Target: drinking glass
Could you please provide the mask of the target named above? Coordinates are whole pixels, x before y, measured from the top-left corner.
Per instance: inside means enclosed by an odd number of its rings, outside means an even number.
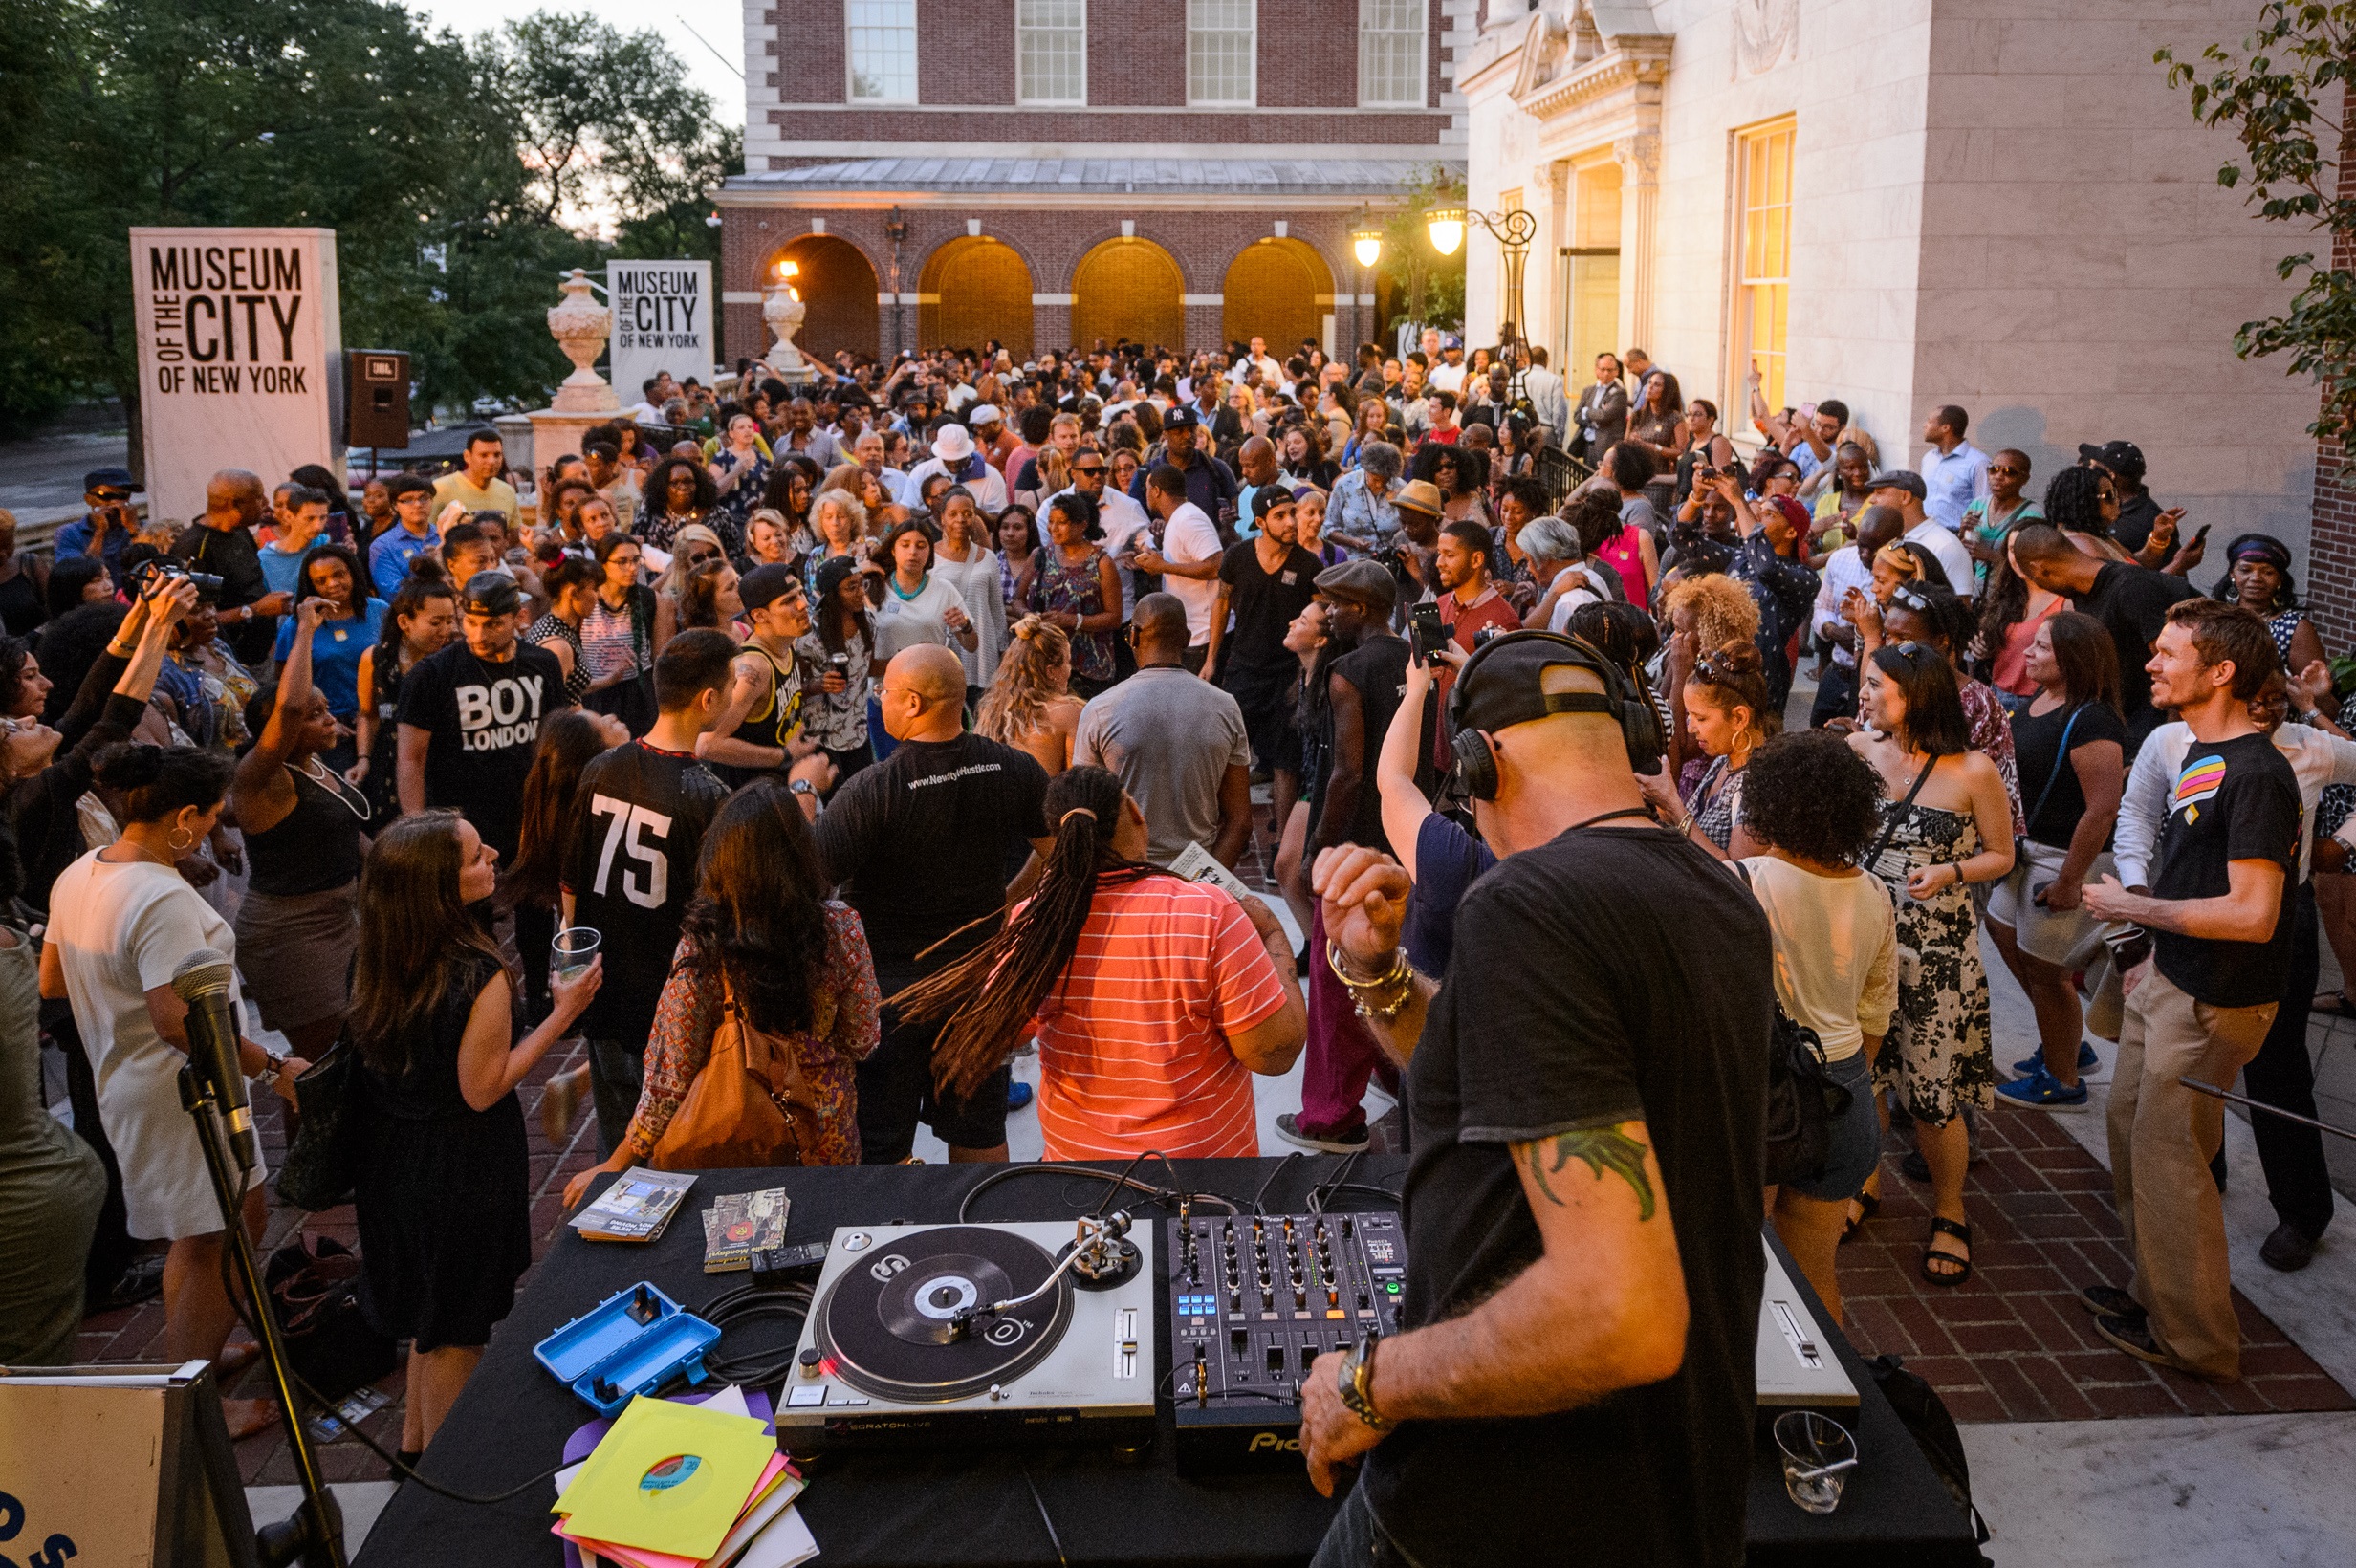
[[[577,926],[558,931],[553,940],[551,968],[553,979],[559,981],[570,981],[587,969],[596,957],[601,946],[601,935],[596,928]]]
[[[1814,1411],[1795,1410],[1777,1417],[1772,1429],[1779,1448],[1787,1493],[1795,1504],[1810,1514],[1829,1514],[1839,1507],[1847,1474],[1858,1463],[1854,1437],[1838,1424]]]

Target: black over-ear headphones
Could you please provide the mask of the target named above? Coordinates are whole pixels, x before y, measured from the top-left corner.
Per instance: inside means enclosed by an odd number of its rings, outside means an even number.
[[[1451,693],[1448,718],[1458,780],[1466,795],[1478,800],[1494,800],[1499,783],[1494,754],[1485,732],[1561,712],[1595,712],[1617,718],[1632,771],[1650,773],[1667,753],[1667,735],[1657,708],[1608,656],[1583,639],[1545,630],[1522,630],[1494,638],[1474,651],[1457,676]],[[1534,680],[1525,691],[1484,699],[1481,728],[1470,723],[1467,698],[1480,670],[1500,649],[1542,642],[1560,651],[1546,663],[1575,665],[1598,675],[1604,686],[1603,693],[1573,692],[1545,693]]]

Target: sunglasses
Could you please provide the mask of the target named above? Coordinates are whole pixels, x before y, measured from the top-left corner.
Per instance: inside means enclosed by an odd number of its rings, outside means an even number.
[[[1913,611],[1928,611],[1931,605],[1931,600],[1926,593],[1914,586],[1902,584],[1892,592],[1892,601]]]
[[[2030,470],[2026,468],[2008,465],[1991,465],[1989,472],[2026,477]]]
[[[1076,466],[1073,471],[1077,474],[1086,476],[1093,476],[1104,474],[1108,469],[1103,464]]]

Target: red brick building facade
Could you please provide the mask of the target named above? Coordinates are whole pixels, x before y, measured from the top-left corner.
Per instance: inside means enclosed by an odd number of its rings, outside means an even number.
[[[796,0],[747,7],[747,170],[721,192],[725,353],[764,353],[758,292],[790,260],[809,316],[796,342],[819,355],[1000,340],[1019,355],[1118,337],[1194,348],[1257,336],[1286,347],[1307,338],[1344,350],[1375,330],[1374,280],[1352,257],[1349,232],[1360,214],[1396,205],[1401,189],[1432,164],[1462,170],[1462,113],[1451,84],[1458,41],[1468,42],[1478,0]]]

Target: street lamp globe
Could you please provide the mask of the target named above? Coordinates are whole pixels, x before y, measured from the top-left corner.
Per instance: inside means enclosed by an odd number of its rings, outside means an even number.
[[[1354,229],[1351,235],[1355,258],[1362,268],[1373,268],[1380,259],[1383,242],[1383,231],[1380,228],[1366,227]]]
[[[1452,255],[1464,242],[1467,215],[1463,207],[1434,207],[1425,213],[1429,237],[1435,250],[1443,256]]]

